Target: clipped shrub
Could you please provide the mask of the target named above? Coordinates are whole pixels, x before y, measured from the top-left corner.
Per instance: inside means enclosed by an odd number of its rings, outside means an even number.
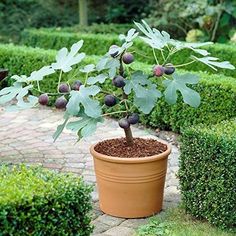
[[[201,104],[197,110],[183,103],[180,98],[177,104],[171,106],[162,99],[160,99],[152,111],[149,115],[143,115],[141,119],[142,123],[154,127],[169,129],[179,132],[181,128],[189,127],[191,125],[200,123],[209,124],[215,123],[232,117],[236,117],[236,108],[235,104],[236,98],[236,80],[233,78],[227,77],[220,75],[211,75],[203,72],[199,73],[195,72],[201,77],[200,83],[195,88],[201,95]],[[55,60],[56,51],[34,48],[10,45],[0,45],[0,66],[9,69],[10,75],[17,74],[24,74],[29,75],[33,71],[39,69],[44,65],[50,64]],[[57,82],[55,75],[51,75],[39,85],[43,91],[48,91],[55,92],[51,89],[56,87]],[[63,78],[63,81],[67,81],[71,82],[82,78],[75,67],[75,69]],[[148,73],[152,70],[152,66],[142,63],[136,63],[134,69],[141,69]],[[99,57],[95,56],[90,56],[85,59],[83,63],[96,63]],[[106,91],[112,90],[113,87],[110,80],[105,86]],[[153,81],[158,84],[158,79]],[[182,71],[182,73],[186,73],[186,71]]]
[[[51,30],[52,32],[59,31],[63,32],[80,33],[89,33],[98,34],[96,33],[103,34],[122,34],[127,32],[133,26],[130,24],[116,24],[112,23],[108,24],[100,23],[101,24],[94,23],[91,25],[87,26],[79,25],[75,25],[70,27],[54,28],[47,28],[47,30]]]
[[[19,166],[0,166],[0,235],[5,236],[12,235],[16,236],[29,235],[42,235],[73,236],[71,235],[88,236],[92,231],[90,210],[92,209],[90,196],[91,188],[86,185],[80,178],[67,174],[57,174],[54,172],[37,167],[27,167],[23,165]]]
[[[179,175],[183,203],[187,211],[196,217],[207,219],[209,222],[222,228],[230,228],[236,232],[236,156],[236,119],[223,122],[213,126],[207,126],[202,125],[186,129],[183,133],[182,138]]]
[[[109,35],[95,34],[75,33],[61,32],[44,29],[39,30],[33,29],[27,29],[22,32],[21,37],[21,44],[34,47],[38,47],[48,49],[59,49],[63,47],[70,47],[74,43],[83,38],[84,42],[83,51],[88,55],[102,55],[106,53],[108,48],[113,44],[120,44],[119,39],[115,36]],[[234,65],[236,66],[236,48],[232,45],[215,44],[204,47],[211,53],[226,61],[230,61]],[[146,52],[146,55],[151,55],[151,49],[140,40],[136,40],[134,43],[133,50],[136,52],[134,57],[138,60],[143,61],[143,55],[139,55],[140,51]],[[219,73],[201,63],[194,63],[185,67],[186,70],[199,71],[206,71],[210,73]],[[189,50],[182,50],[173,56],[173,63],[177,65],[185,62],[185,58],[190,56]],[[236,77],[236,72],[233,70],[221,70],[222,74],[229,76]],[[152,57],[145,57],[145,62],[149,64],[156,64]],[[161,57],[160,51],[156,50],[157,57]]]

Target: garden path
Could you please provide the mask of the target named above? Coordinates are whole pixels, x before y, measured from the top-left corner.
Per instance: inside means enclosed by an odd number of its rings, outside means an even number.
[[[148,219],[125,219],[108,216],[99,210],[98,201],[98,195],[96,189],[96,181],[94,173],[93,160],[89,153],[89,146],[92,144],[107,138],[123,136],[123,131],[118,126],[117,122],[109,118],[99,127],[94,135],[81,141],[76,144],[76,135],[68,131],[64,132],[54,144],[52,135],[58,124],[62,123],[62,119],[63,115],[60,111],[47,108],[32,109],[15,112],[6,112],[0,106],[0,162],[21,163],[25,163],[33,165],[39,164],[47,168],[65,172],[72,172],[78,175],[83,175],[86,182],[95,185],[95,189],[92,195],[94,204],[93,219],[93,223],[95,227],[93,235],[102,236],[129,236],[134,234],[137,227],[142,224],[146,223]],[[178,204],[180,198],[178,188],[178,180],[175,175],[178,169],[178,163],[179,151],[177,147],[172,144],[172,153],[169,158],[168,167],[168,171],[166,180],[164,209],[170,206]],[[134,136],[147,137],[159,139],[151,131],[138,127],[133,127]]]

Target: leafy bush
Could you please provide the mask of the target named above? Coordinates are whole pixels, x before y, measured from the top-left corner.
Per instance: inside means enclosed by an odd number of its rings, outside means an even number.
[[[113,36],[109,35],[87,34],[81,33],[53,32],[50,30],[44,29],[40,30],[30,29],[28,30],[24,30],[21,35],[21,43],[28,46],[45,48],[46,49],[59,49],[63,47],[69,47],[80,39],[84,39],[84,44],[83,49],[86,54],[91,55],[102,55],[106,53],[110,45],[120,43],[118,37]],[[213,44],[203,47],[211,53],[219,57],[223,60],[229,61],[236,66],[236,48],[232,45]],[[133,50],[137,52],[135,55],[135,59],[143,61],[145,57],[145,62],[149,64],[155,64],[155,61],[149,56],[143,57],[146,55],[151,55],[152,50],[140,40],[136,40],[134,43]],[[173,63],[177,65],[184,63],[186,58],[190,56],[189,50],[182,50],[173,56],[172,64]],[[201,63],[194,63],[186,66],[186,70],[201,71],[207,71],[210,73],[219,73]],[[234,70],[225,70],[221,70],[221,72],[229,76],[236,77],[236,74]],[[158,50],[156,53],[158,58],[162,57],[161,54]],[[145,55],[140,55],[140,52],[144,53]]]
[[[236,5],[235,1],[227,0],[222,1],[220,0],[203,0],[199,1],[195,0],[163,0],[153,2],[152,11],[149,17],[149,21],[152,25],[160,27],[170,27],[175,29],[183,40],[187,34],[189,30],[195,29],[199,29],[204,32],[205,37],[202,37],[203,40],[219,42],[225,42],[230,39],[229,35],[231,28],[235,25],[236,21],[236,10],[235,12]]]
[[[227,77],[220,75],[211,75],[204,73],[195,73],[201,76],[200,83],[194,87],[201,95],[201,104],[197,110],[186,105],[184,105],[180,98],[176,104],[171,106],[162,99],[160,99],[150,114],[142,116],[142,123],[149,125],[155,128],[164,128],[178,131],[183,128],[193,124],[203,123],[208,124],[215,123],[236,116],[236,108],[235,104],[236,96],[236,80],[233,78]],[[10,72],[10,76],[14,74],[22,74],[29,75],[34,70],[40,69],[43,65],[53,63],[56,53],[54,50],[47,50],[10,45],[0,45],[0,63],[1,67],[8,68]],[[40,84],[42,91],[49,91],[53,92],[57,82],[55,75],[50,76]],[[71,73],[63,77],[63,81],[71,80],[82,79],[75,68]],[[148,74],[152,68],[152,66],[141,63],[137,63],[134,67],[136,69],[142,69]],[[89,56],[82,63],[96,63],[98,60],[98,56]],[[113,86],[109,80],[105,85],[105,90],[111,91]],[[154,79],[153,82],[160,86],[158,80]],[[182,73],[186,73],[186,71],[182,71]]]
[[[13,35],[13,40],[18,37],[18,35],[24,28],[31,27],[37,27],[60,26],[69,26],[78,22],[78,12],[77,8],[78,0],[50,0],[46,1],[42,0],[4,0],[0,2],[0,34],[4,36],[12,37]]]
[[[134,21],[135,20],[137,21],[145,17],[149,14],[151,7],[152,6],[148,3],[143,4],[143,0],[128,0],[130,1],[122,0],[115,0],[117,1],[109,0],[104,0],[102,1],[98,0],[88,1],[89,5],[89,18],[90,22],[118,23],[130,23]]]
[[[180,178],[180,186],[182,195],[182,199],[185,207],[188,212],[197,217],[206,219],[213,224],[225,228],[232,228],[236,231],[236,155],[236,119],[229,121],[225,121],[219,124],[212,126],[198,126],[184,130],[182,137],[179,176]]]
[[[103,34],[118,34],[127,33],[127,31],[133,26],[130,24],[116,24],[112,23],[108,24],[100,23],[101,24],[93,23],[92,25],[86,26],[80,25],[76,25],[68,27],[47,28],[41,28],[52,32],[58,31],[61,32],[80,33],[87,33],[98,34],[96,33]]]
[[[92,232],[90,212],[91,208],[91,201],[90,196],[91,188],[85,185],[83,181],[79,178],[71,175],[61,174],[35,167],[30,168],[23,165],[21,166],[0,166],[0,231],[2,236],[12,235],[16,236],[27,235],[60,235],[66,236],[73,235],[88,236]]]

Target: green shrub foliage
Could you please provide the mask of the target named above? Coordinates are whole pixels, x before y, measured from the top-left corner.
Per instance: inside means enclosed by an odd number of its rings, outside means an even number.
[[[75,33],[63,32],[50,29],[44,29],[38,30],[32,29],[28,29],[23,31],[21,35],[21,44],[34,47],[38,47],[48,49],[59,49],[63,47],[70,47],[74,43],[81,39],[85,40],[84,41],[83,50],[87,55],[104,55],[112,44],[120,44],[118,37],[110,35],[95,34]],[[225,61],[230,61],[236,67],[236,48],[232,45],[213,44],[215,45],[204,46],[209,52]],[[135,54],[135,59],[142,61],[145,57],[145,63],[152,64],[156,64],[152,57],[146,56],[144,55],[151,55],[152,53],[151,49],[140,40],[136,40],[134,43],[133,49],[136,53]],[[185,58],[189,57],[191,51],[187,50],[182,50],[174,55],[172,63],[176,65],[186,62]],[[199,71],[206,71],[210,73],[219,73],[201,63],[194,63],[185,67],[186,70]],[[221,73],[228,76],[236,77],[236,73],[235,70],[228,70],[220,70],[220,74]],[[160,51],[156,51],[157,57],[161,57]]]
[[[92,231],[90,210],[92,209],[90,196],[91,188],[84,184],[81,179],[72,175],[64,174],[57,174],[54,172],[37,167],[15,166],[4,166],[0,166],[0,235],[5,236],[12,235],[16,236],[29,235],[48,235],[67,236],[71,235],[84,236],[88,236]]]
[[[220,75],[212,75],[202,72],[197,74],[200,75],[201,79],[199,84],[195,86],[196,91],[201,94],[201,105],[196,109],[184,104],[181,99],[174,105],[170,105],[161,98],[149,115],[143,115],[141,120],[143,124],[149,125],[155,128],[160,128],[171,129],[175,131],[180,131],[181,128],[189,127],[191,125],[201,123],[210,124],[218,122],[232,117],[236,117],[236,108],[235,104],[236,98],[236,80],[233,78],[227,77]],[[56,51],[10,45],[0,45],[0,63],[1,67],[10,69],[9,77],[15,74],[29,75],[33,71],[39,69],[43,66],[53,62],[56,54]],[[56,74],[47,77],[47,80],[43,80],[40,84],[42,91],[49,91],[54,92],[51,88],[56,88],[57,82]],[[63,82],[68,80],[71,82],[82,78],[76,69],[76,68],[63,78]],[[148,73],[152,68],[152,66],[142,63],[135,63],[135,69],[142,69]],[[98,56],[89,56],[83,62],[84,64],[95,63],[98,61]],[[113,87],[110,80],[104,85],[107,91],[111,91]],[[159,80],[153,79],[155,83],[159,84]]]
[[[127,33],[130,28],[132,28],[132,24],[116,24],[112,23],[108,24],[100,23],[101,24],[93,23],[92,25],[86,26],[80,25],[76,25],[68,27],[46,28],[50,31],[53,32],[57,31],[61,32],[80,33],[89,33],[98,34],[96,33],[103,34],[120,34]]]
[[[236,232],[236,156],[236,119],[228,121],[225,121],[216,125],[207,127],[202,125],[185,130],[182,137],[179,177],[183,203],[188,212],[197,217],[207,219],[209,222],[222,228],[230,228]]]

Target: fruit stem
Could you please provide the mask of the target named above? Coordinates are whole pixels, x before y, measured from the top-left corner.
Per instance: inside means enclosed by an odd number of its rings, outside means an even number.
[[[158,66],[159,64],[159,63],[157,59],[156,54],[154,48],[152,48],[153,53],[155,60],[157,64]]]
[[[58,80],[58,84],[57,89],[59,94],[59,87],[61,82],[62,74],[62,70],[60,70],[59,79]]]
[[[134,143],[131,129],[130,127],[126,129],[124,129],[125,133],[127,146],[133,146]]]

